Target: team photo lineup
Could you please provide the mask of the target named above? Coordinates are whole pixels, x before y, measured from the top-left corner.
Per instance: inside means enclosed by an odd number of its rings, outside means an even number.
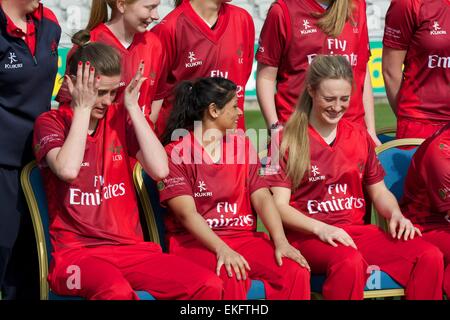
[[[65,0],[0,0],[0,300],[355,300],[372,299],[405,300],[448,300],[450,289],[450,0],[358,0],[76,0],[82,9],[68,33],[69,13],[80,9]],[[376,46],[369,37],[375,13],[383,22]],[[380,65],[379,70],[372,70],[375,59]],[[383,81],[374,87],[374,75]]]

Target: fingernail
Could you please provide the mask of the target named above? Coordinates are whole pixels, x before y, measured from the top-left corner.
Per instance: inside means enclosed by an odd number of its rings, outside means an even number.
[[[79,61],[78,64],[80,67],[82,65],[82,61]]]
[[[97,80],[100,80],[100,76],[97,76]]]
[[[90,65],[90,62],[88,61],[87,60],[86,65]]]
[[[92,73],[94,71],[94,67],[91,67],[90,70]]]

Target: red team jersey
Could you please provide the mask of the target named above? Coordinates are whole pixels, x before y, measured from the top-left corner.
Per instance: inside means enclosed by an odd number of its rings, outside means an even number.
[[[139,67],[140,61],[144,60],[144,76],[148,79],[141,85],[139,100],[139,104],[147,119],[151,111],[151,104],[154,99],[160,75],[163,56],[161,43],[158,38],[152,33],[148,31],[143,33],[136,33],[132,43],[129,48],[125,48],[123,45],[105,24],[101,23],[90,31],[90,41],[103,43],[113,47],[119,52],[122,58],[121,69],[121,78],[120,87],[117,93],[115,101],[119,103],[123,102],[125,88],[134,77]],[[67,87],[63,85],[60,90],[57,98],[59,102],[66,102],[72,100]],[[73,54],[76,46],[68,53],[68,58]]]
[[[355,82],[348,111],[344,115],[347,119],[365,126],[363,101],[362,100],[367,63],[370,56],[366,18],[366,5],[364,0],[355,0],[354,20],[346,23],[342,32],[337,38],[327,36],[317,25],[318,18],[314,17],[312,13],[322,13],[326,11],[314,0],[278,0],[270,8],[260,36],[259,47],[256,57],[258,62],[278,68],[277,81],[277,92],[275,96],[275,103],[279,121],[285,123],[293,112],[298,99],[303,90],[303,85],[308,67],[317,54],[336,55],[342,55],[348,59],[353,69]]]
[[[364,224],[365,202],[363,190],[363,185],[371,185],[382,181],[384,177],[384,171],[375,154],[373,141],[365,130],[345,120],[341,120],[338,125],[336,138],[332,146],[328,145],[312,126],[308,128],[310,144],[311,160],[311,168],[297,189],[291,193],[290,205],[308,216],[332,225],[360,225]],[[286,164],[284,160],[280,160],[280,167],[270,167],[266,171],[266,179],[272,187],[284,187],[292,190],[292,184],[285,172]]]
[[[407,51],[404,62],[403,81],[398,95],[397,108],[397,118],[422,119],[441,122],[450,120],[450,0],[393,0],[387,12],[383,42],[384,46],[395,49]]]
[[[126,109],[113,103],[109,108],[104,119],[100,120],[95,135],[87,137],[85,153],[78,177],[74,181],[67,183],[59,179],[46,164],[45,158],[48,152],[54,148],[62,147],[67,137],[72,122],[73,112],[67,105],[59,110],[53,110],[45,113],[38,118],[35,125],[34,138],[34,149],[37,160],[42,171],[48,202],[50,219],[50,232],[53,246],[56,252],[67,248],[119,244],[133,244],[143,241],[142,230],[140,225],[138,209],[131,172],[128,162],[128,155],[135,156],[139,148],[133,129],[126,124]]]
[[[222,148],[222,159],[228,159],[222,163],[214,163],[191,133],[180,141],[173,142],[166,146],[166,151],[169,157],[170,175],[157,184],[160,191],[160,200],[163,206],[168,199],[183,195],[192,196],[195,201],[197,212],[201,214],[211,228],[219,235],[228,235],[242,231],[256,231],[256,216],[251,204],[250,197],[253,192],[261,188],[268,188],[267,182],[260,175],[260,167],[257,155],[247,138],[231,135],[223,139]],[[177,221],[173,213],[169,213],[166,220],[168,234],[174,234],[187,233],[183,226]]]
[[[404,197],[402,200],[402,210],[406,216],[421,227],[423,231],[428,231],[445,227],[450,228],[450,217],[448,213],[450,209],[450,124],[447,124],[444,128],[428,139],[418,148],[412,160],[405,183],[405,188]]]
[[[202,77],[222,77],[233,81],[237,86],[238,105],[243,111],[245,87],[252,70],[254,51],[255,30],[252,18],[244,9],[225,3],[222,4],[215,27],[211,29],[206,23],[193,9],[189,1],[185,0],[182,4],[170,13],[155,27],[151,31],[158,35],[165,50],[165,61],[162,71],[161,80],[159,84],[156,99],[165,99],[157,123],[157,132],[162,134],[171,111],[172,105],[170,97],[175,86],[182,80],[191,80]],[[239,118],[238,128],[245,128],[244,117]]]

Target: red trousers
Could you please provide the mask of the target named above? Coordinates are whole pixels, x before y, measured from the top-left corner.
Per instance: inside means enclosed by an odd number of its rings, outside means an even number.
[[[446,226],[441,229],[431,231],[423,233],[423,239],[431,243],[440,249],[444,257],[445,270],[444,273],[444,284],[443,289],[448,298],[450,298],[450,226]]]
[[[427,120],[419,121],[401,118],[397,122],[396,139],[405,138],[421,138],[425,139],[431,136],[437,131],[448,123],[444,121],[433,121]]]
[[[48,278],[51,287],[54,292],[60,295],[80,296],[88,299],[105,300],[118,300],[139,299],[133,290],[150,292],[157,299],[222,299],[223,285],[221,279],[212,272],[177,256],[167,254],[163,254],[159,245],[148,242],[143,242],[135,245],[117,245],[70,249],[61,253],[56,253],[52,262],[51,271]]]
[[[293,300],[305,300],[310,299],[310,272],[295,262],[287,258],[283,258],[283,263],[281,267],[277,265],[275,257],[274,245],[268,239],[266,234],[257,232],[239,232],[239,234],[231,236],[221,236],[221,239],[234,250],[243,256],[247,261],[251,269],[248,273],[247,280],[237,280],[234,274],[231,278],[226,274],[225,266],[221,268],[220,278],[224,281],[224,299],[229,300],[245,300],[252,280],[261,280],[264,284],[267,299],[270,300],[288,299]],[[215,270],[217,263],[216,255],[199,242],[190,235],[185,235],[181,236],[172,236],[169,241],[169,249],[171,253],[189,259],[210,270]]]
[[[346,299],[363,299],[363,291],[370,272],[369,266],[376,267],[385,272],[405,288],[407,299],[442,299],[443,263],[443,257],[438,248],[423,240],[418,238],[408,241],[396,240],[377,227],[372,225],[341,227],[353,238],[358,250],[339,244],[337,248],[323,242],[315,236],[300,234],[289,234],[290,242],[299,249],[310,265],[313,274],[326,274],[326,280],[324,284],[322,293],[325,299],[341,300]]]

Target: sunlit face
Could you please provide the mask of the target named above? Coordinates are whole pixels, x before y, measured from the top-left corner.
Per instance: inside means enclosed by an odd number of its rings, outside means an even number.
[[[138,33],[145,32],[150,24],[154,21],[158,20],[159,18],[157,9],[160,3],[160,0],[138,0],[130,4],[125,4],[124,15],[124,20],[127,25]]]
[[[349,81],[342,79],[326,79],[321,82],[316,90],[308,89],[308,91],[312,98],[313,102],[313,106],[310,115],[310,120],[315,120],[315,122],[324,125],[336,125],[348,108],[350,100],[352,87],[351,83]]]
[[[236,129],[238,123],[239,117],[243,115],[242,110],[238,107],[237,100],[237,96],[234,96],[219,112],[219,116],[216,118],[215,123],[220,131],[225,131],[228,129]]]
[[[91,119],[98,119],[96,120],[102,119],[105,115],[107,111],[109,106],[111,105],[115,98],[120,84],[120,75],[114,76],[106,76],[100,75],[98,94],[96,101],[93,108],[91,112]]]

